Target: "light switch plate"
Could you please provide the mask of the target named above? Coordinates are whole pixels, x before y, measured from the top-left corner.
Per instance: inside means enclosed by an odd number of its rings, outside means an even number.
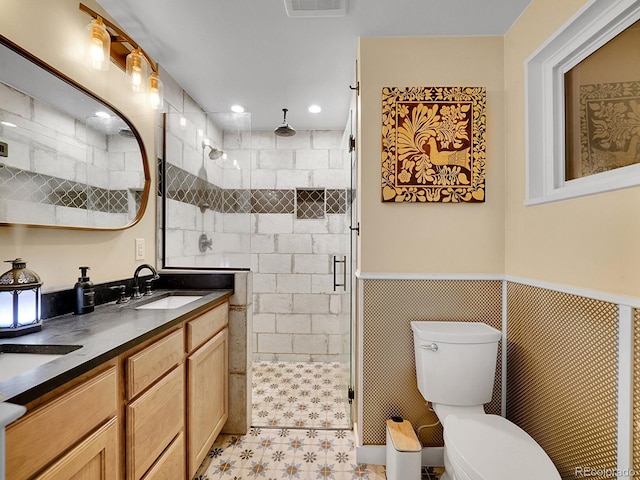
[[[135,260],[144,260],[145,258],[145,239],[143,238],[136,238],[135,241]]]

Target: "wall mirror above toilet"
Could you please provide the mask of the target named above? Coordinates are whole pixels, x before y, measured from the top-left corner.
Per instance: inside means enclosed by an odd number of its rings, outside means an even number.
[[[142,217],[147,203],[150,185],[150,174],[146,153],[139,134],[129,120],[121,113],[65,76],[4,37],[0,35],[0,225],[21,225],[78,229],[117,230],[132,226]]]

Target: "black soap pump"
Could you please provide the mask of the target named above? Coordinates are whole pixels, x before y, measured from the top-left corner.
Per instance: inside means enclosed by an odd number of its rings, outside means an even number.
[[[89,267],[84,266],[79,268],[82,273],[74,287],[74,314],[79,315],[89,313],[94,311],[95,301],[95,293],[94,286],[87,275],[87,271]]]

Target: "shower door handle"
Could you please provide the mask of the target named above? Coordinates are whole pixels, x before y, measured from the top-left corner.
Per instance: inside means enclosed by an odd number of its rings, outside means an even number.
[[[333,290],[336,291],[338,287],[343,287],[343,290],[346,291],[346,256],[343,256],[343,260],[338,260],[338,257],[334,255],[333,258]],[[343,280],[341,284],[337,283],[337,266],[339,263],[343,263]]]

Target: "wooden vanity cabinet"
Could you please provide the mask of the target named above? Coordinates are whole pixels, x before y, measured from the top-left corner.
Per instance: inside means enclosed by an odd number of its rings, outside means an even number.
[[[228,418],[228,301],[221,304],[156,336],[27,405],[28,413],[8,426],[6,432],[6,466],[8,480],[191,480]]]
[[[189,355],[186,360],[187,368],[187,433],[188,479],[193,477],[228,418],[228,305],[226,302],[188,322],[186,326]]]
[[[118,480],[120,476],[117,411],[118,407],[118,391],[116,367],[112,366],[91,376],[32,408],[25,416],[8,426],[6,433],[6,466],[7,478],[13,480],[41,479],[52,480]]]

